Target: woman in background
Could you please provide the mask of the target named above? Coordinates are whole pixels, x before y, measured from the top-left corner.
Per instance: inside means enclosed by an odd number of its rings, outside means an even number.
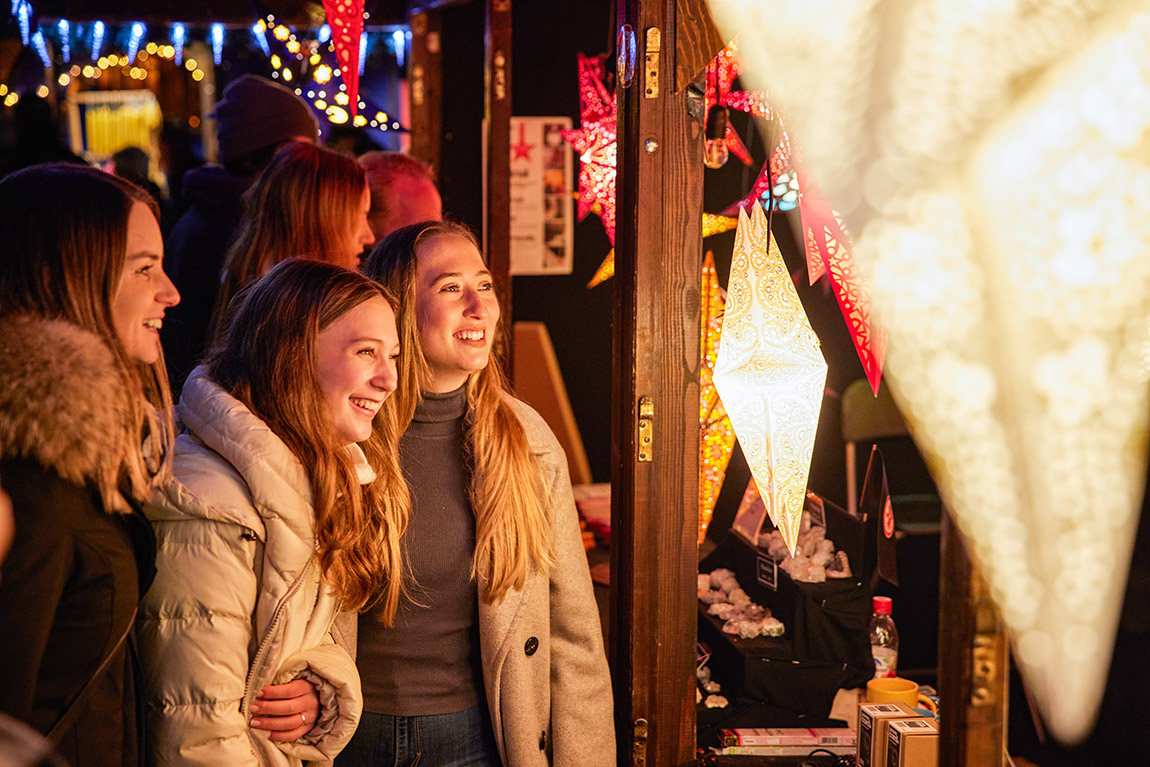
[[[381,286],[353,270],[308,258],[283,261],[237,297],[231,319],[207,361],[184,384],[178,411],[186,430],[175,442],[173,481],[147,510],[158,537],[157,577],[141,608],[142,654],[147,675],[148,719],[156,765],[301,765],[304,760],[331,759],[352,736],[361,711],[360,682],[348,651],[330,641],[329,628],[337,609],[356,610],[374,605],[385,614],[394,613],[400,595],[399,540],[407,521],[408,501],[388,424],[373,428],[378,412],[395,389],[398,342],[392,298]]]
[[[140,509],[167,472],[172,440],[171,405],[158,337],[165,311],[180,299],[162,268],[163,246],[155,202],[140,188],[95,169],[74,164],[29,167],[0,181],[0,397],[0,480],[12,499],[16,539],[0,573],[0,613],[8,623],[0,635],[0,655],[6,666],[5,683],[0,688],[0,710],[44,732],[69,763],[77,767],[143,765],[141,713],[131,631],[137,606],[153,575],[153,537]]]
[[[392,622],[378,609],[338,619],[337,627],[357,649],[365,700],[365,717],[337,766],[438,764],[443,767],[552,765],[594,767],[616,764],[611,690],[598,617],[563,451],[539,414],[507,393],[501,371],[490,359],[500,331],[500,311],[492,280],[472,234],[459,224],[426,221],[391,233],[369,256],[364,269],[400,297],[399,330],[403,349],[395,407],[387,412],[401,432],[400,462],[412,494],[411,520],[403,539],[403,556],[411,574],[409,590]]]
[[[244,286],[253,282],[281,261],[294,256],[306,256],[355,269],[363,250],[375,241],[368,220],[371,200],[364,169],[352,158],[301,141],[288,143],[278,150],[272,160],[245,195],[245,210],[239,225],[237,238],[227,254],[221,278],[221,287],[212,321],[213,330],[219,328],[230,301]]]

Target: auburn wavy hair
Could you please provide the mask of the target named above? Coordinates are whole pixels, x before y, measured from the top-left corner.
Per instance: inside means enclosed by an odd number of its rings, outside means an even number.
[[[299,460],[311,481],[316,523],[317,557],[325,580],[333,587],[344,609],[359,610],[380,604],[387,623],[393,619],[402,590],[400,540],[411,512],[409,494],[398,463],[396,421],[377,414],[372,436],[360,445],[377,478],[361,487],[351,455],[334,427],[318,381],[318,334],[333,322],[366,301],[382,297],[396,312],[396,301],[384,287],[357,272],[316,259],[294,258],[283,261],[237,296],[229,321],[207,359],[211,378],[265,422]],[[393,397],[385,401],[380,413],[394,409]]]
[[[511,589],[521,589],[532,570],[546,575],[555,561],[549,534],[547,509],[549,502],[524,428],[512,408],[506,381],[497,361],[492,358],[484,369],[468,377],[465,440],[466,458],[471,468],[470,500],[476,517],[476,545],[470,573],[479,585],[482,598],[489,603],[501,600]],[[403,351],[398,366],[399,382],[388,417],[396,420],[395,428],[401,433],[409,426],[424,389],[431,388],[431,371],[421,346],[416,313],[418,254],[441,237],[459,237],[479,250],[475,236],[463,225],[450,221],[428,221],[399,229],[387,236],[370,254],[362,268],[368,275],[380,281],[400,298],[397,326]],[[495,329],[493,351],[502,345],[502,319]]]
[[[253,282],[282,260],[296,255],[325,260],[336,260],[350,230],[354,232],[367,182],[365,169],[354,159],[305,141],[291,141],[281,147],[244,196],[244,210],[235,239],[225,258],[220,289],[213,315],[210,338],[221,328],[230,302],[244,286]]]
[[[130,513],[131,501],[142,503],[169,477],[174,433],[174,411],[162,350],[156,363],[145,364],[127,355],[116,333],[112,309],[125,267],[129,214],[136,203],[147,205],[159,224],[159,209],[154,199],[139,186],[89,166],[62,163],[33,166],[9,175],[0,182],[0,304],[0,314],[35,316],[68,321],[102,338],[113,353],[127,392],[140,392],[127,403],[130,417],[116,437],[121,457],[118,475],[96,479],[103,507],[109,512]]]

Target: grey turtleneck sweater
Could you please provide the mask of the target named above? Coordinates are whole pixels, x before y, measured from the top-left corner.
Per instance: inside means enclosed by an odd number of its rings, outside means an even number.
[[[468,493],[470,473],[464,458],[464,418],[466,410],[466,386],[446,394],[426,393],[400,443],[400,462],[412,496],[411,520],[402,541],[404,560],[413,576],[408,582],[408,597],[402,599],[392,627],[383,626],[376,611],[359,616],[357,660],[367,711],[382,714],[416,716],[458,712],[478,704],[482,693],[478,627],[477,585],[468,578],[475,544],[475,520]]]

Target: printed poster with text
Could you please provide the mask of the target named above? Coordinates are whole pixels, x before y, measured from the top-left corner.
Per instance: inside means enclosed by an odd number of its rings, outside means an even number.
[[[513,117],[511,121],[510,185],[510,270],[513,275],[571,274],[573,267],[573,201],[571,192],[573,168],[572,150],[562,137],[561,131],[571,129],[572,121],[567,117]]]

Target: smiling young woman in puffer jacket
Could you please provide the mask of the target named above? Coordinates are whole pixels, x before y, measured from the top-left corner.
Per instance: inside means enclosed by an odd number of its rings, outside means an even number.
[[[300,765],[303,760],[331,759],[352,736],[362,709],[359,680],[351,656],[330,639],[329,628],[337,609],[357,609],[376,602],[394,613],[401,581],[390,576],[398,561],[399,539],[407,520],[408,500],[391,437],[372,422],[396,384],[397,337],[392,300],[382,287],[352,270],[305,258],[282,262],[236,299],[231,321],[210,358],[185,382],[178,412],[186,431],[176,439],[172,482],[146,511],[156,530],[158,576],[141,607],[140,631],[146,676],[152,752],[156,765]],[[266,686],[287,684],[284,693],[270,694]]]

